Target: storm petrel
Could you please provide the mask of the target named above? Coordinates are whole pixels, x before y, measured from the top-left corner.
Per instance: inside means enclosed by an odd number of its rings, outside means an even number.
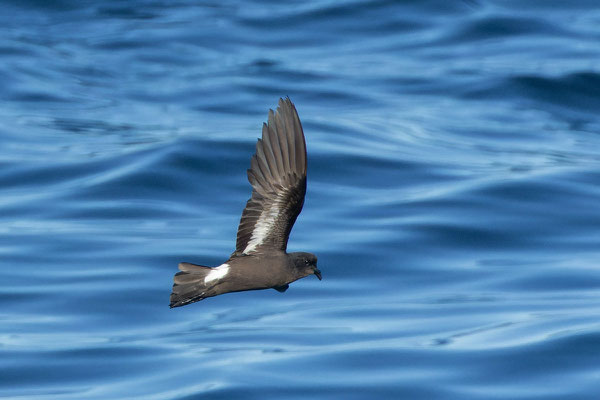
[[[179,307],[224,293],[273,288],[280,292],[286,291],[290,283],[312,274],[321,279],[321,273],[317,266],[317,257],[310,253],[302,252],[286,253],[290,231],[303,206],[306,189],[306,176],[307,160],[304,133],[296,110],[290,98],[280,99],[277,111],[269,110],[268,121],[262,128],[262,139],[258,139],[255,153],[251,159],[251,165],[247,172],[248,179],[253,188],[251,197],[243,211],[237,233],[236,248],[227,261],[219,266],[213,268],[184,262],[179,264],[179,272],[175,274],[173,287],[170,299],[170,308]]]

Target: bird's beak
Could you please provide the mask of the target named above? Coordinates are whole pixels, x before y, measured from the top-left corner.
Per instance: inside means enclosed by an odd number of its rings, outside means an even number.
[[[321,271],[319,269],[315,268],[314,270],[314,274],[319,280],[323,280],[322,279]]]

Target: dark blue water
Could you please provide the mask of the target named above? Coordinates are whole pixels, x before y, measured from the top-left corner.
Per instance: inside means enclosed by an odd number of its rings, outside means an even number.
[[[0,395],[2,399],[599,399],[600,381],[600,7],[597,1],[368,1],[334,2],[52,1],[0,2]],[[250,192],[245,172],[267,113],[286,94],[296,103],[307,137],[310,181],[305,205],[291,236],[289,249],[316,252],[324,278],[299,280],[284,294],[268,291],[229,294],[171,311],[168,306],[172,277],[180,260],[218,266],[234,249],[237,222]]]

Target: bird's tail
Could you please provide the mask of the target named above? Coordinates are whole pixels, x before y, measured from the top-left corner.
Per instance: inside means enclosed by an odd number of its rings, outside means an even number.
[[[179,266],[180,271],[174,275],[174,283],[170,299],[170,308],[178,307],[193,303],[214,295],[209,293],[210,287],[205,284],[205,277],[213,270],[209,267],[188,263],[180,263]]]

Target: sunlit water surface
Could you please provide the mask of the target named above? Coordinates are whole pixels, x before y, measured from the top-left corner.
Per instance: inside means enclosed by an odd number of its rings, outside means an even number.
[[[415,1],[289,2],[33,1],[3,1],[0,6],[0,194],[0,398],[18,399],[599,399],[600,385],[600,10],[596,1]],[[173,275],[179,260],[217,266],[232,252],[240,214],[250,193],[245,171],[268,110],[287,94],[296,103],[307,134],[309,181],[305,207],[291,235],[289,249],[316,252],[324,278],[299,280],[283,295],[273,290],[230,294],[171,311],[167,306]]]

